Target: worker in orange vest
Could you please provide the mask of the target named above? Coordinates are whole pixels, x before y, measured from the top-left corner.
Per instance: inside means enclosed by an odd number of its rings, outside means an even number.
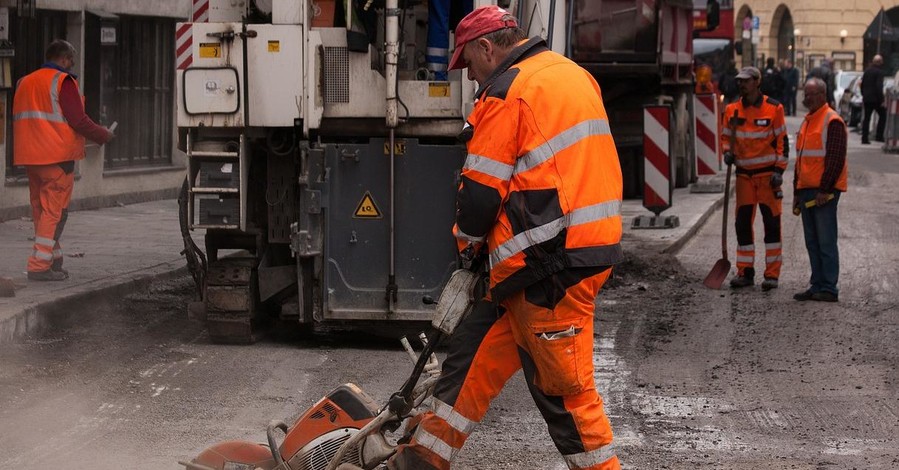
[[[65,40],[55,40],[46,49],[45,62],[39,69],[24,77],[18,82],[13,104],[14,165],[24,165],[29,179],[30,198],[35,234],[33,249],[27,265],[28,279],[38,281],[60,281],[68,278],[68,272],[62,267],[63,257],[59,240],[67,218],[67,210],[73,190],[75,162],[84,158],[85,137],[102,145],[115,136],[111,131],[94,123],[85,113],[76,76],[70,72],[75,63],[75,48]]]
[[[810,78],[805,85],[803,103],[809,111],[800,129],[797,141],[797,157],[794,176],[794,195],[793,206],[794,212],[802,215],[804,235],[811,266],[810,284],[808,289],[793,296],[796,301],[814,301],[837,302],[839,269],[837,209],[840,195],[847,190],[847,127],[841,116],[827,105],[827,87],[825,82],[817,78]]]
[[[782,194],[783,173],[787,167],[788,143],[783,106],[776,99],[763,95],[760,91],[761,72],[755,67],[744,67],[736,77],[740,89],[741,99],[728,105],[725,110],[721,142],[724,160],[727,165],[736,164],[736,209],[735,226],[738,244],[736,257],[737,275],[730,282],[731,287],[738,288],[754,285],[754,261],[755,251],[753,224],[757,206],[761,213],[764,226],[765,262],[764,280],[761,286],[766,291],[777,287],[782,263],[781,230]]]
[[[454,332],[432,400],[432,412],[425,413],[410,440],[388,462],[388,468],[406,470],[449,469],[452,460],[485,415],[490,404],[517,370],[522,370],[532,397],[548,426],[548,433],[570,469],[615,470],[621,468],[612,443],[612,430],[594,381],[594,319],[596,295],[616,264],[622,261],[621,234],[622,174],[599,86],[589,73],[565,57],[550,51],[541,37],[528,38],[513,15],[495,5],[476,9],[460,22],[455,32],[455,50],[448,69],[468,68],[468,77],[479,83],[475,104],[461,135],[467,142],[468,156],[462,170],[454,231],[464,260],[482,253],[490,259],[489,290]]]

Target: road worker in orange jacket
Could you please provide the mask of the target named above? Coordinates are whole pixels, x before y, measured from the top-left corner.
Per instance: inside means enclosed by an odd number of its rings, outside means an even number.
[[[762,94],[759,89],[761,73],[756,67],[744,67],[736,77],[742,98],[725,108],[721,142],[725,164],[736,164],[736,210],[735,225],[738,245],[736,258],[737,274],[729,284],[735,288],[753,286],[755,273],[754,264],[755,250],[753,226],[757,206],[761,213],[764,226],[765,268],[762,289],[769,290],[777,287],[782,263],[781,232],[782,193],[783,173],[787,167],[788,145],[783,106],[776,100]]]
[[[47,62],[36,71],[22,78],[17,85],[13,103],[14,165],[25,165],[29,180],[30,198],[35,234],[33,249],[27,265],[28,279],[39,281],[60,281],[68,278],[68,272],[62,267],[63,257],[59,240],[64,227],[74,184],[74,163],[84,157],[85,137],[103,145],[113,137],[112,132],[94,123],[85,113],[76,77],[71,72],[75,57],[74,47],[66,41],[56,40],[48,46],[45,56]]]
[[[549,433],[570,469],[620,469],[612,444],[612,430],[594,382],[593,363],[595,297],[616,263],[620,262],[622,175],[599,87],[590,74],[566,58],[550,51],[541,38],[527,39],[512,14],[494,5],[476,9],[459,23],[450,70],[468,67],[468,77],[479,84],[475,105],[464,127],[468,153],[457,198],[455,234],[465,257],[482,251],[490,260],[489,291],[454,333],[432,401],[432,408],[419,423],[409,444],[402,446],[387,464],[393,470],[447,469],[508,379],[522,368],[530,392],[548,426]]]

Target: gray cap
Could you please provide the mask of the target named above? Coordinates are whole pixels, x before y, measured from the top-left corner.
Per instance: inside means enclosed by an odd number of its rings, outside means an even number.
[[[753,79],[757,80],[761,78],[761,74],[758,68],[748,66],[750,67],[743,67],[740,71],[736,76],[736,79]]]

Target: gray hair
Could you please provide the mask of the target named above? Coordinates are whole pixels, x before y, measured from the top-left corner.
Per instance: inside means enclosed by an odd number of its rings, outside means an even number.
[[[806,82],[806,87],[810,84],[823,89],[826,90],[826,83],[821,79],[817,77],[810,77]]]
[[[73,45],[67,41],[58,39],[51,42],[47,48],[45,54],[45,60],[49,61],[53,61],[64,58],[74,59],[76,51]]]
[[[510,48],[522,40],[527,39],[527,34],[519,27],[509,27],[501,29],[483,35],[482,37],[488,40],[500,48],[505,49]],[[502,16],[502,21],[515,22],[515,17],[509,14]]]

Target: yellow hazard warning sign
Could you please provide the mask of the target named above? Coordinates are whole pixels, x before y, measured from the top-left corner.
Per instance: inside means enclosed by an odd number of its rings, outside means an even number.
[[[199,48],[199,57],[204,58],[219,58],[222,56],[221,51],[221,43],[200,43]]]
[[[357,218],[369,218],[380,219],[382,215],[370,193],[366,191],[362,199],[355,210],[354,217]]]

